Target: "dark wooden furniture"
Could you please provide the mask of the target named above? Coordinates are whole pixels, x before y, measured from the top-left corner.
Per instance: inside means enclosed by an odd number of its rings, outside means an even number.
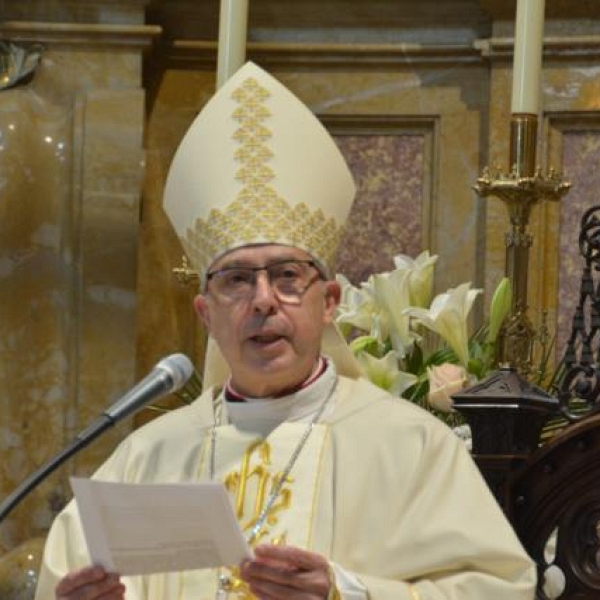
[[[504,504],[505,511],[523,544],[537,564],[541,589],[548,569],[552,564],[560,569],[565,579],[564,591],[559,598],[572,599],[600,599],[600,415],[594,415],[570,426],[560,435],[531,455],[530,459],[508,479]],[[540,588],[538,598],[547,598]],[[549,556],[550,547],[556,548]]]
[[[453,396],[457,410],[463,414],[473,430],[473,453],[475,460],[526,549],[538,565],[538,599],[585,600],[600,599],[600,205],[589,209],[582,217],[579,247],[585,262],[581,279],[579,302],[573,317],[571,334],[564,353],[562,377],[552,395],[530,385],[513,371],[501,370],[463,393]],[[562,419],[565,425],[560,433],[544,444],[540,442],[540,430],[550,417]],[[553,591],[546,586],[553,582]]]

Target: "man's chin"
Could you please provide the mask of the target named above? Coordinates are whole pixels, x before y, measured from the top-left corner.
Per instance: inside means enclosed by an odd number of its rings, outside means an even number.
[[[267,352],[253,353],[244,362],[245,370],[251,380],[257,383],[251,387],[256,388],[268,387],[269,393],[260,393],[259,396],[271,395],[275,395],[279,392],[302,383],[307,376],[300,367],[300,358],[290,351],[271,355]]]
[[[284,381],[288,379],[293,379],[295,370],[297,369],[297,358],[290,353],[275,353],[261,352],[263,353],[254,354],[248,364],[251,372],[265,376],[276,377]]]

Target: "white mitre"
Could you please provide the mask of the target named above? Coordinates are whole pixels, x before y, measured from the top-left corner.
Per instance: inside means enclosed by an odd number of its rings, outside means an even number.
[[[277,80],[249,61],[220,88],[195,119],[177,150],[170,168],[165,189],[164,207],[180,239],[192,266],[203,280],[209,267],[222,255],[236,248],[257,244],[284,244],[305,250],[331,273],[335,255],[355,193],[353,178],[341,153],[330,135],[310,110]],[[332,356],[340,372],[357,377],[359,370],[346,344],[332,327],[324,335],[323,352]],[[209,341],[206,359],[204,386],[221,382],[227,377],[227,367],[215,344]]]
[[[175,154],[166,183],[164,206],[193,266],[203,276],[210,265],[225,252],[248,244],[277,243],[298,247],[308,252],[326,267],[331,267],[355,193],[355,185],[344,159],[332,138],[312,112],[278,81],[253,63],[247,63],[224,84],[196,117]]]

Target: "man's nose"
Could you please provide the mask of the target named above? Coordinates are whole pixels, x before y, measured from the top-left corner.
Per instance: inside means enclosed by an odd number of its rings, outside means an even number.
[[[276,293],[269,279],[267,271],[260,270],[256,274],[256,280],[253,300],[253,304],[256,311],[267,314],[273,312],[277,306],[277,298]]]

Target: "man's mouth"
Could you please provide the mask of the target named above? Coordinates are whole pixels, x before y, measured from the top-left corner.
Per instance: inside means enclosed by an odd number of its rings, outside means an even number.
[[[249,337],[250,340],[256,343],[263,344],[268,345],[266,344],[271,344],[283,339],[282,335],[271,333],[273,334],[259,334]]]

